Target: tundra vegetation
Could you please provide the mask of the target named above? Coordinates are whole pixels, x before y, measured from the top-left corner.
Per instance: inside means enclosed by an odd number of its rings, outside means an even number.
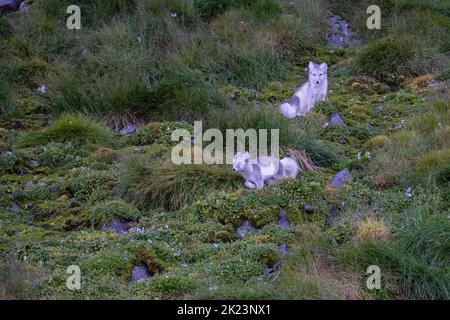
[[[196,298],[207,299],[450,299],[450,157],[449,52],[450,2],[445,0],[388,1],[262,0],[81,0],[82,30],[67,30],[65,23],[68,0],[35,0],[27,12],[16,12],[0,18],[0,299],[79,299],[119,298],[154,299]],[[193,120],[202,120],[206,128],[280,129],[280,157],[294,152],[308,164],[298,178],[255,190],[244,189],[242,177],[231,170],[231,165],[173,165],[170,161],[173,129],[192,129]],[[329,88],[328,101],[317,104],[307,116],[287,121],[276,112],[281,103],[287,101],[306,78],[305,67],[311,61],[328,63]],[[342,15],[362,40],[358,46],[338,49],[327,44],[329,11]],[[366,30],[367,5],[379,4],[382,11],[382,30]],[[67,266],[78,265],[82,273],[82,290],[69,291],[66,286]],[[367,269],[372,264],[381,268],[381,289],[372,291],[366,287]],[[354,178],[339,189],[329,183],[336,173],[347,167]],[[145,266],[152,277],[131,285],[133,266]],[[116,220],[131,227],[124,233],[113,232],[106,227]],[[245,221],[258,230],[239,237],[236,231]],[[334,113],[339,113],[346,126],[325,125]],[[280,212],[286,212],[291,228],[278,227]],[[127,135],[119,133],[132,126],[138,130]]]

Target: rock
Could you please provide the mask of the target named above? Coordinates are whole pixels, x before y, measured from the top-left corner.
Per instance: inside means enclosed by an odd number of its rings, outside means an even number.
[[[13,201],[11,209],[13,212],[19,212],[20,210],[20,206],[14,201]]]
[[[283,255],[287,253],[287,250],[286,243],[282,243],[284,244],[281,244],[279,248],[280,248],[280,251]]]
[[[330,126],[345,127],[345,124],[339,113],[334,113],[331,119],[330,118],[329,124]]]
[[[16,11],[18,10],[21,2],[21,0],[0,0],[0,14],[4,14]]]
[[[405,192],[405,194],[408,198],[412,198],[413,194],[413,191],[411,187],[408,187]]]
[[[345,47],[354,46],[360,42],[355,38],[355,33],[351,30],[349,28],[348,24],[341,16],[337,15],[332,15],[329,20],[330,30],[330,34],[328,40],[328,44],[332,46],[341,48]]]
[[[137,126],[133,124],[129,123],[119,131],[120,134],[125,135],[129,135],[137,131]]]
[[[131,285],[145,280],[151,277],[152,275],[150,271],[146,265],[137,265],[139,266],[134,266],[132,270],[132,276],[131,280],[129,284]]]
[[[237,228],[237,229],[236,233],[238,237],[243,238],[246,234],[251,233],[255,233],[259,231],[260,230],[256,228],[251,225],[250,221],[246,220]]]
[[[340,213],[339,208],[336,206],[335,206],[331,209],[330,214],[330,218],[335,219],[339,217]]]
[[[101,231],[113,231],[120,234],[127,232],[131,227],[128,222],[121,222],[117,220],[113,219],[111,223],[109,225],[103,226],[102,225]]]
[[[278,222],[278,226],[282,228],[290,228],[290,223],[287,217],[287,212],[284,210],[280,208],[281,218]]]
[[[28,11],[29,7],[30,7],[29,3],[23,2],[21,3],[20,4],[19,9],[21,12],[25,12]]]
[[[314,212],[316,208],[314,205],[312,205],[306,204],[304,207],[305,212],[309,214],[315,213]]]
[[[47,87],[44,85],[40,85],[37,89],[37,91],[43,94],[47,93]]]
[[[345,168],[336,174],[336,176],[332,179],[331,184],[334,186],[338,188],[342,188],[344,185],[346,183],[352,180],[352,176],[348,168]]]
[[[41,164],[37,161],[33,160],[32,162],[31,160],[31,167],[34,168],[41,166],[39,165]]]

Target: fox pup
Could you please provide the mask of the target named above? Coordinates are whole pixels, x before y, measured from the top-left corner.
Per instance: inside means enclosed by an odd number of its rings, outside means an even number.
[[[312,109],[317,101],[325,101],[326,99],[328,87],[327,70],[327,63],[317,64],[310,62],[308,68],[309,74],[308,81],[295,92],[291,99],[290,103],[283,103],[280,107],[279,111],[287,118],[292,119],[298,116],[304,116]]]

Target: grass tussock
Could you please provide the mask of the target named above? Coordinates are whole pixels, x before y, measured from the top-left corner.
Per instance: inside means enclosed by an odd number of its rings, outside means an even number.
[[[43,145],[53,142],[69,142],[76,145],[91,143],[92,144],[107,144],[112,142],[112,132],[98,123],[85,116],[77,115],[65,115],[45,129],[41,131],[27,133],[20,137],[18,144],[19,148]]]
[[[119,188],[122,195],[138,204],[139,206],[149,208],[158,208],[162,207],[171,210],[177,210],[213,192],[222,191],[231,191],[236,189],[242,185],[242,177],[238,174],[233,172],[229,166],[217,165],[175,165],[168,163],[163,165],[147,163],[138,158],[130,158],[123,167],[119,184]]]
[[[305,154],[312,162],[315,166],[328,167],[332,166],[337,160],[337,156],[331,147],[323,144],[318,138],[318,134],[320,126],[313,118],[304,118],[297,122],[289,121],[273,110],[269,109],[264,109],[259,111],[253,108],[248,107],[244,108],[236,108],[220,112],[216,112],[209,120],[207,126],[210,128],[217,128],[226,136],[226,129],[241,129],[245,131],[249,129],[255,129],[257,133],[262,129],[266,129],[268,137],[267,142],[270,151],[271,137],[271,129],[279,130],[279,142],[281,148],[292,149],[304,150]]]

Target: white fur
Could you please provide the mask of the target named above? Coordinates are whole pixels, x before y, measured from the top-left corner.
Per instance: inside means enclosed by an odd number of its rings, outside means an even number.
[[[303,116],[311,110],[317,101],[325,101],[326,99],[328,87],[327,70],[328,67],[326,63],[317,64],[310,62],[308,67],[309,71],[308,81],[298,89],[292,97],[290,103],[283,103],[278,110],[287,118],[291,119],[297,116]]]
[[[240,152],[235,155],[233,162],[233,170],[241,173],[245,180],[245,187],[252,189],[262,189],[265,184],[272,184],[284,179],[292,178],[296,178],[299,171],[299,167],[295,160],[287,158],[280,160],[274,157],[260,157],[256,159],[255,163],[252,163],[249,152],[244,153]]]

